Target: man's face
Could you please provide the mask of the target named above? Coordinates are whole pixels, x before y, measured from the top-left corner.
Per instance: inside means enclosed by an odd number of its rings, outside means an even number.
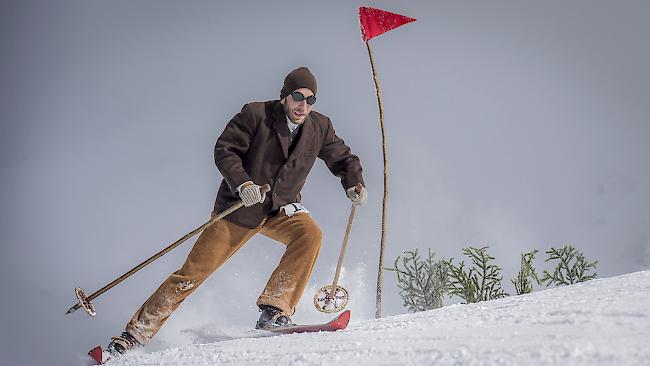
[[[310,112],[312,108],[312,105],[308,104],[306,98],[315,95],[310,89],[306,88],[299,88],[293,92],[299,92],[303,94],[305,98],[301,101],[295,101],[291,94],[281,100],[285,113],[294,124],[302,124],[307,116]]]

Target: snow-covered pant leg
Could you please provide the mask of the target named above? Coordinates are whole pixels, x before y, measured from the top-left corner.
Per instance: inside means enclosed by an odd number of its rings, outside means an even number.
[[[319,253],[323,237],[322,232],[316,222],[307,214],[298,214],[288,217],[281,211],[264,225],[260,233],[270,238],[285,244],[286,250],[280,262],[257,301],[257,305],[265,304],[274,306],[291,316],[303,293]]]
[[[202,232],[181,268],[168,277],[166,281],[159,287],[134,315],[126,327],[126,331],[134,337],[143,345],[153,337],[181,302],[191,294],[205,279],[225,262],[247,241],[260,230],[258,229],[248,229],[221,219]]]

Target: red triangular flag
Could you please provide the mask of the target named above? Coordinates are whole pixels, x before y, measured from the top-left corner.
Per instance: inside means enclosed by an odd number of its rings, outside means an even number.
[[[360,7],[359,10],[360,23],[363,40],[367,41],[384,33],[405,24],[416,21],[416,19],[393,13],[379,9],[368,7]]]

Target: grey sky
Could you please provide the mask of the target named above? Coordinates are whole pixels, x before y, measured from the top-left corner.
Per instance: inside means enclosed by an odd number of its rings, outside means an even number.
[[[382,161],[378,114],[366,48],[360,37],[356,8],[367,4],[419,19],[372,41],[382,88],[389,147],[390,192],[386,259],[389,265],[403,250],[432,248],[443,257],[460,256],[461,247],[489,245],[508,283],[518,269],[520,251],[572,244],[599,262],[600,278],[645,269],[650,265],[650,86],[649,3],[641,1],[579,1],[349,2],[308,2],[110,1],[3,1],[0,10],[0,126],[2,270],[1,353],[5,364],[77,364],[90,346],[103,343],[119,332],[136,309],[170,272],[177,270],[191,246],[189,242],[95,301],[99,313],[95,320],[80,312],[64,317],[65,310],[74,303],[74,286],[92,292],[208,219],[220,177],[212,158],[213,143],[227,122],[247,101],[277,99],[286,73],[300,65],[309,66],[318,79],[318,101],[314,109],[331,117],[337,132],[362,159],[370,200],[357,214],[345,266],[356,319],[373,317],[382,192]],[[257,316],[254,302],[281,255],[282,245],[256,237],[185,303],[159,335],[161,345],[182,343],[182,330],[205,326],[252,326]],[[331,282],[350,207],[337,179],[319,162],[311,173],[302,200],[325,232],[325,244],[309,285],[316,287]],[[385,275],[384,314],[404,313],[391,272]],[[310,304],[314,291],[310,288],[296,319],[323,319]]]

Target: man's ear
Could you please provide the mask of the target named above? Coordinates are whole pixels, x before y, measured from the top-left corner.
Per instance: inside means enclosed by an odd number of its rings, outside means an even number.
[[[282,99],[281,98],[280,102],[283,106],[285,103],[286,97]]]

